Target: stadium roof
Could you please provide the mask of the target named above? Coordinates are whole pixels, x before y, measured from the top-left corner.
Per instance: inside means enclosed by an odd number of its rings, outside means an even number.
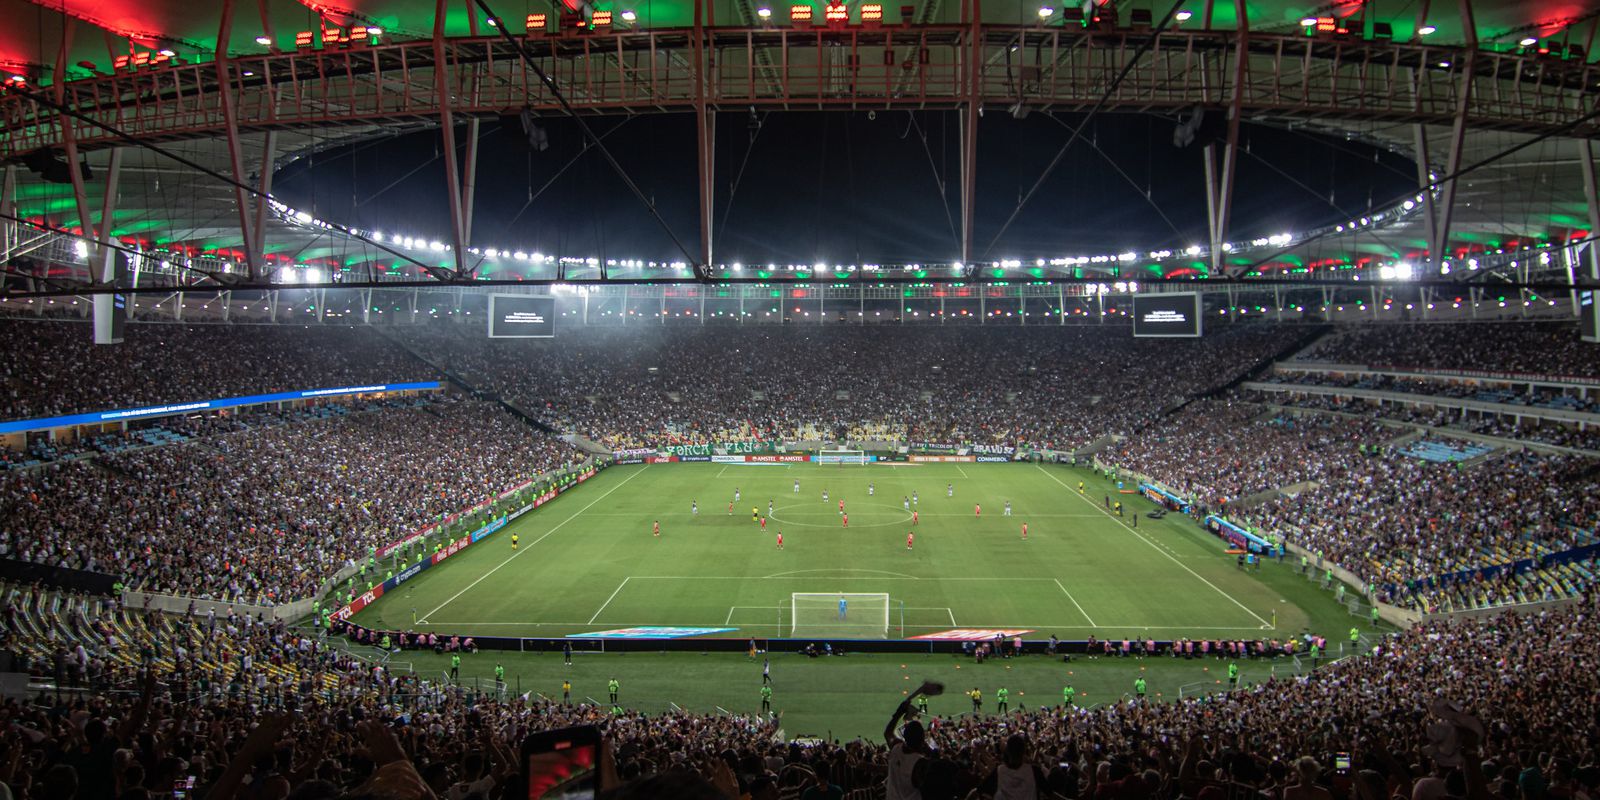
[[[47,4],[0,0],[0,67],[23,80],[13,87],[49,96],[61,60],[69,86],[84,87],[67,104],[125,128],[191,163],[135,147],[124,147],[111,233],[137,244],[239,262],[247,250],[237,190],[193,165],[229,175],[235,162],[205,97],[210,66],[189,71],[201,82],[187,86],[183,69],[215,60],[224,3],[165,0],[67,0]],[[1591,63],[1600,9],[1569,0],[1470,2],[1481,53],[1476,62],[1477,93],[1463,120],[1459,165],[1475,168],[1458,183],[1447,254],[1588,238],[1591,227],[1578,150],[1597,129],[1590,112],[1600,76]],[[1252,69],[1270,69],[1278,91],[1313,77],[1327,63],[1336,73],[1315,101],[1245,104],[1246,120],[1349,136],[1411,155],[1423,129],[1433,175],[1442,175],[1455,140],[1450,122],[1462,71],[1465,4],[1301,3],[1249,2]],[[254,186],[266,164],[281,167],[286,156],[438,126],[436,107],[356,114],[330,95],[286,97],[287,87],[308,85],[308,76],[263,85],[256,73],[318,58],[320,82],[331,87],[352,62],[346,47],[330,62],[323,29],[380,30],[366,90],[379,83],[408,98],[437,94],[425,45],[433,35],[436,4],[428,0],[347,0],[341,5],[281,0],[237,0],[226,50],[242,90],[238,174]],[[1349,229],[1298,233],[1291,246],[1240,247],[1227,260],[1234,268],[1303,271],[1308,265],[1392,262],[1424,257],[1430,242],[1419,198],[1374,198],[1373,216],[1385,213],[1382,226],[1351,219]],[[272,265],[367,266],[416,278],[416,261],[439,267],[455,264],[449,242],[363,242],[279,206],[267,212],[262,247]],[[515,111],[522,99],[541,108],[555,107],[535,86],[516,83],[515,50],[497,50],[496,32],[466,0],[447,0],[442,32],[458,45],[447,58],[501,94],[477,104],[455,98],[462,118]],[[985,73],[1011,73],[1006,42],[1064,47],[1061,8],[1029,2],[983,2]],[[645,52],[671,56],[659,72],[667,83],[691,78],[690,45],[671,37],[695,23],[695,4],[686,2],[601,3],[592,10],[613,12],[617,30],[662,33]],[[729,30],[756,31],[749,47],[751,96],[775,57],[804,49],[762,33],[788,29],[787,4],[775,6],[774,21],[762,22],[751,0],[720,0],[705,6],[706,22]],[[1195,16],[1173,27],[1183,48],[1221,55],[1211,67],[1222,79],[1235,22],[1234,4],[1193,1],[1182,7]],[[148,124],[121,99],[110,114],[101,93],[131,81],[116,59],[143,53],[175,76],[170,92],[157,71],[149,80],[171,110]],[[69,186],[39,181],[17,169],[17,214],[61,229],[76,230],[82,214]],[[56,140],[50,109],[37,107],[26,121],[11,113],[0,130],[0,156],[15,157]],[[85,124],[78,134],[95,177],[85,183],[87,217],[98,221],[114,136]],[[944,0],[922,0],[905,30],[961,30],[964,5]],[[531,12],[560,16],[558,4],[496,0],[490,4],[519,37]],[[1204,263],[1137,250],[1132,261],[1154,274],[1208,271]],[[1303,18],[1362,21],[1343,44],[1307,38]],[[1045,108],[1086,112],[1106,76],[1093,73],[1070,98],[1046,98]],[[1180,91],[1144,107],[1170,112],[1225,99]],[[1433,87],[1414,113],[1403,113],[1404,74]],[[485,249],[517,245],[468,238],[475,262],[514,261],[510,252],[487,255]],[[316,110],[280,120],[249,116],[264,102]],[[635,102],[578,103],[595,114],[649,113]],[[1124,24],[1141,9],[1161,19],[1166,3],[1133,2],[1117,9]],[[549,63],[574,64],[589,56],[551,42]],[[958,108],[959,90],[919,99],[925,108]],[[690,108],[693,96],[679,91],[653,110]],[[901,28],[901,6],[884,7],[884,28]],[[199,92],[191,121],[183,119],[184,92]],[[507,273],[546,278],[537,266],[510,265]],[[742,109],[745,98],[723,96],[718,109]],[[582,76],[570,72],[557,80],[582,92]],[[934,43],[958,55],[964,40],[947,38]],[[315,31],[315,45],[296,48],[297,33]],[[382,71],[390,57],[418,72]],[[1373,41],[1379,23],[1388,24],[1392,41]],[[1180,56],[1171,45],[1156,58],[1173,65]],[[1338,83],[1346,79],[1355,101],[1339,98]],[[1218,39],[1198,30],[1206,12]],[[1388,83],[1386,89],[1362,84],[1364,74]],[[71,48],[60,51],[71,18]],[[1129,110],[1120,97],[1107,110]],[[1560,63],[1537,51],[1553,47]],[[1132,50],[1136,36],[1118,45]]]

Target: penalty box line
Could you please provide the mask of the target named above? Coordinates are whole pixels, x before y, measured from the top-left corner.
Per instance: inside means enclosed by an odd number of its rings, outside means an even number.
[[[741,609],[750,610],[782,610],[786,606],[731,606],[724,625],[731,625],[733,617],[736,611]],[[942,610],[946,611],[949,617],[951,627],[958,627],[951,607],[904,607],[904,611],[933,611]],[[909,625],[905,627],[942,627],[940,626],[915,626]]]
[[[1133,535],[1154,549],[1159,553],[1243,610],[1266,627],[1270,628],[1271,624],[1228,593],[1180,561],[1153,541],[1129,526],[1119,518],[1098,506],[1082,494],[1075,494],[1073,489],[1041,466],[1035,465],[1038,470],[1067,490],[1071,494],[1089,505],[1117,524],[1119,528]]]

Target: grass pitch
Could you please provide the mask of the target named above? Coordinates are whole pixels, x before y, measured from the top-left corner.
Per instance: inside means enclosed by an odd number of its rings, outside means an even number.
[[[1218,541],[1178,514],[1159,521],[1132,518],[1154,506],[1085,470],[1033,464],[829,465],[660,464],[613,468],[385,596],[355,619],[359,624],[476,635],[559,636],[641,626],[734,628],[723,636],[764,639],[791,635],[791,593],[887,593],[891,600],[889,638],[906,638],[958,628],[1021,629],[1031,638],[1216,637],[1282,637],[1313,628],[1332,639],[1353,620],[1296,577],[1241,573]],[[916,525],[901,500],[916,493]],[[1126,507],[1121,518],[1106,510],[1107,498]],[[769,520],[765,530],[751,518],[752,507]],[[915,548],[906,549],[906,533],[915,532]],[[849,527],[837,511],[843,498]],[[774,544],[781,529],[785,549]]]

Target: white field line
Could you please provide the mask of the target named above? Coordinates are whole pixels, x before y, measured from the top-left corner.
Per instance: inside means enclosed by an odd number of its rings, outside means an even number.
[[[1257,614],[1235,598],[1193,570],[1145,536],[1127,525],[1114,515],[1098,506],[1086,497],[1078,494],[1064,482],[1040,466],[1035,465],[1038,470],[1066,489],[1068,493],[1078,498],[1117,523],[1124,530],[1135,536],[1187,572],[1229,600],[1263,625],[1270,627],[1271,623]]]
[[[538,544],[630,481],[650,468],[646,464],[644,468],[630,475],[566,519],[533,541],[524,549],[519,550],[485,573],[419,619],[419,623],[426,623],[431,616],[454,601],[519,556],[530,551]]]
[[[1148,626],[1135,624],[1125,625],[1061,625],[1056,623],[1036,624],[1008,622],[1001,624],[981,624],[965,623],[958,627],[985,629],[1029,628],[1037,630],[1105,630],[1132,631],[1260,631],[1259,626],[1206,626],[1184,625]],[[583,621],[561,622],[448,621],[438,622],[418,623],[419,627],[458,627],[463,626],[486,627],[574,627],[590,625]],[[660,620],[652,622],[604,623],[622,628],[656,626]],[[935,625],[925,624],[907,624],[905,628],[932,629],[946,629],[947,625],[940,623]],[[701,625],[681,624],[677,627],[726,627],[726,624],[709,623]],[[764,607],[740,607],[735,608],[759,609]]]
[[[956,468],[959,474],[965,479],[969,479],[969,477],[962,467],[958,464],[956,464]]]
[[[1096,626],[1091,618],[1071,593],[1060,583],[1059,579],[1055,579],[1055,583],[1068,598],[1091,626]]]
[[[591,618],[589,622],[592,624],[619,593],[628,582],[629,578],[625,577],[616,589],[595,613]]]

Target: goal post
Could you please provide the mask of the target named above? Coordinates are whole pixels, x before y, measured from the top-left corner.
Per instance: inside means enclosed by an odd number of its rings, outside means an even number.
[[[820,449],[818,453],[818,464],[835,464],[842,467],[848,465],[866,465],[869,460],[864,450],[856,449]]]
[[[828,638],[887,639],[890,633],[890,596],[886,593],[795,593],[791,593],[790,638]]]

